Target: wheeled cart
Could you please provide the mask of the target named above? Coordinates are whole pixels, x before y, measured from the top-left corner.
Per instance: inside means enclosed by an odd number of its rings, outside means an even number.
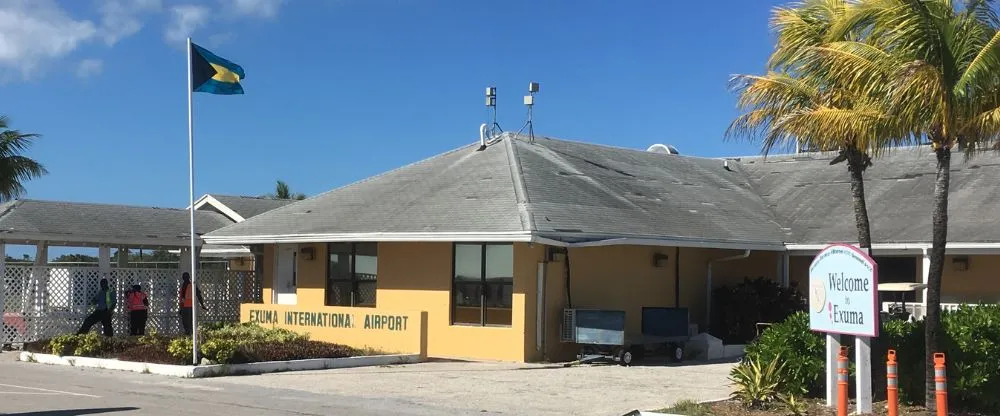
[[[642,332],[639,336],[625,337],[625,311],[586,309],[568,309],[564,311],[563,330],[563,341],[582,345],[577,357],[577,364],[601,361],[612,361],[628,367],[636,360],[642,360],[648,351],[657,352],[666,351],[673,361],[678,362],[684,359],[684,345],[688,340],[688,310],[684,308],[642,307]]]

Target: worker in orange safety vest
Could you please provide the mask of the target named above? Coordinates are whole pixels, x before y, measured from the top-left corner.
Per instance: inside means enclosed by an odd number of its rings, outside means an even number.
[[[148,296],[142,290],[141,285],[133,285],[131,290],[126,292],[126,303],[129,314],[130,330],[130,335],[144,335],[148,314],[149,303]]]
[[[182,273],[182,282],[179,294],[179,309],[182,325],[186,335],[192,335],[193,312],[192,308],[193,302],[192,287],[190,275],[187,271]],[[195,292],[202,309],[207,311],[201,290],[198,287]]]

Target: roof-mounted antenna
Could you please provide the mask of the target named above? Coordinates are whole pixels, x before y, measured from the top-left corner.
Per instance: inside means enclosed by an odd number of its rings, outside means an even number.
[[[491,110],[492,124],[488,130],[489,137],[495,137],[499,132],[504,132],[497,121],[496,92],[496,86],[490,86],[486,88],[486,106]]]
[[[529,82],[529,95],[524,96],[524,103],[527,107],[527,122],[521,129],[522,132],[526,126],[528,128],[529,138],[529,142],[534,142],[532,112],[534,101],[534,96],[539,90],[540,85],[536,82]]]

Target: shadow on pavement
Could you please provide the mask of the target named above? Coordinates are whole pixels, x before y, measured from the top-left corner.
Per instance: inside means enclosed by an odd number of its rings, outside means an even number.
[[[138,407],[116,407],[114,408],[101,408],[79,409],[40,411],[18,413],[3,413],[7,416],[72,416],[98,414],[140,410]]]

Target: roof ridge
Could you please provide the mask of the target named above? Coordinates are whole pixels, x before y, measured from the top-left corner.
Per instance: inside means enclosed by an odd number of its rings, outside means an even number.
[[[535,140],[542,139],[569,143],[619,150],[623,150],[642,154],[661,155],[665,157],[677,157],[693,159],[708,160],[720,160],[724,158],[720,157],[710,157],[685,154],[663,154],[651,152],[646,150],[613,145],[600,143],[587,142],[578,140],[559,138],[537,134],[533,136]],[[522,141],[527,141],[531,140],[530,136],[519,133],[505,132],[505,134],[514,139]]]
[[[139,205],[123,204],[108,203],[92,202],[72,201],[48,200],[33,199],[17,199],[16,202],[29,202],[51,204],[59,204],[78,205],[112,207],[146,209],[167,210],[185,212],[189,211],[186,207],[184,208],[164,207]],[[194,211],[199,212],[199,209]]]
[[[514,193],[515,199],[515,207],[521,220],[522,231],[536,231],[533,216],[529,209],[530,199],[528,195],[524,180],[524,176],[517,149],[514,140],[503,140],[505,145]]]

